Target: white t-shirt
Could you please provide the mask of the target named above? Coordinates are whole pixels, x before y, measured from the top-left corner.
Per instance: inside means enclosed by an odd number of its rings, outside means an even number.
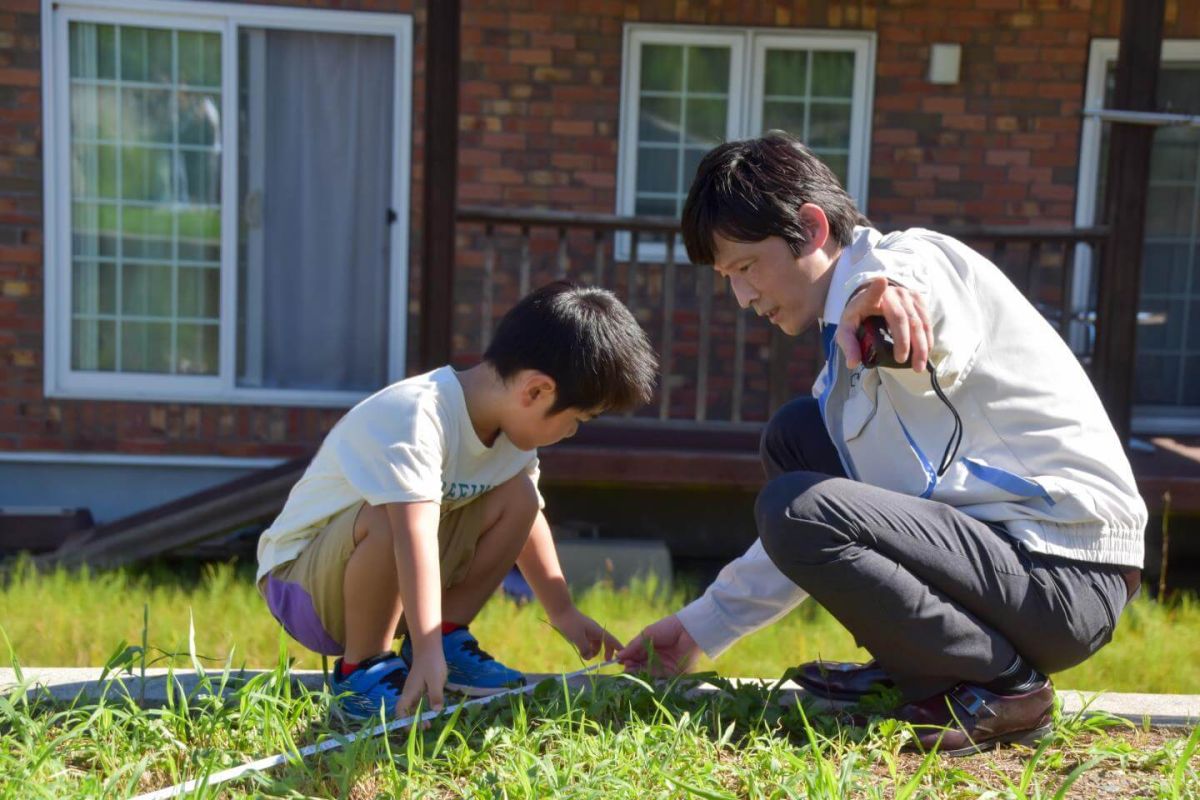
[[[301,479],[294,485],[279,516],[260,538],[258,546],[258,579],[280,565],[296,558],[316,533],[317,525],[363,499],[371,505],[428,501],[440,503],[444,513],[465,505],[524,470],[537,485],[539,473],[536,451],[519,450],[502,432],[491,447],[483,445],[471,423],[462,387],[450,366],[394,383],[357,404],[331,430]]]

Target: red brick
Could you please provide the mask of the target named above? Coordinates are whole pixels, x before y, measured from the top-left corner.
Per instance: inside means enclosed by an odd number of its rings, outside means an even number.
[[[595,123],[584,120],[576,120],[560,119],[552,122],[551,127],[551,132],[556,135],[565,136],[589,136],[595,133]]]

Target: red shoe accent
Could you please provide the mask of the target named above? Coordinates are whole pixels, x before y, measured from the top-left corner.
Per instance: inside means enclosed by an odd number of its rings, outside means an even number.
[[[441,631],[443,635],[451,633],[465,626],[463,626],[456,623],[448,622],[443,622],[441,626]]]

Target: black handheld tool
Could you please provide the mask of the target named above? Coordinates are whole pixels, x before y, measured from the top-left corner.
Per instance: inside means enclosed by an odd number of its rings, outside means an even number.
[[[882,316],[872,316],[863,320],[856,333],[863,364],[866,368],[884,367],[889,368],[898,368],[908,366],[911,361],[911,352],[908,361],[901,363],[894,357],[894,341]]]
[[[894,341],[883,316],[872,316],[864,319],[856,331],[856,337],[859,347],[863,366],[868,369],[880,367],[889,368],[903,368],[911,365],[911,349],[908,359],[903,363],[898,361],[894,354]],[[953,415],[955,425],[936,473],[939,478],[946,472],[956,457],[963,434],[963,426],[959,414],[945,394],[939,384],[935,367],[931,362],[927,362],[932,389]]]

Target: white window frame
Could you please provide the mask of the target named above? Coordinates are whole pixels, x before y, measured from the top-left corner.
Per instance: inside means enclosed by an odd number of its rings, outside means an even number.
[[[237,195],[238,129],[237,52],[240,27],[386,36],[393,39],[393,134],[391,207],[398,215],[389,232],[391,259],[389,270],[388,381],[404,377],[407,326],[412,34],[412,15],[305,9],[180,0],[42,0],[43,118],[44,122],[45,340],[44,389],[47,397],[322,407],[343,407],[364,398],[366,392],[246,388],[237,386],[237,221],[241,212]],[[219,374],[212,376],[80,371],[71,369],[71,231],[69,67],[69,23],[81,22],[219,32],[222,38],[222,151]]]
[[[1075,224],[1081,228],[1094,225],[1101,210],[1096,208],[1103,124],[1100,118],[1088,114],[1082,123]],[[1103,109],[1105,97],[1105,80],[1108,68],[1117,61],[1119,44],[1117,39],[1093,39],[1090,48],[1086,82],[1084,108]],[[1135,405],[1131,423],[1132,432],[1139,434],[1200,434],[1200,417],[1167,410],[1138,409]],[[1088,248],[1078,248],[1076,256],[1071,302],[1073,311],[1079,314],[1087,312],[1089,303],[1088,291],[1093,277],[1092,251]],[[1200,61],[1200,39],[1163,41],[1161,61]],[[1076,327],[1071,340],[1076,348],[1084,344],[1081,338],[1087,334]]]
[[[632,23],[624,27],[622,87],[620,105],[616,214],[633,215],[636,206],[638,131],[638,109],[642,44],[659,44],[690,46],[731,46],[730,95],[726,141],[756,136],[761,132],[765,57],[767,49],[786,49],[853,52],[855,58],[847,184],[845,188],[863,213],[867,214],[871,122],[877,35],[871,31],[833,31],[715,26],[685,26]],[[651,263],[666,261],[666,247],[660,243],[639,243],[638,261]],[[616,238],[616,259],[630,260],[630,236],[624,233]],[[675,261],[687,263],[687,255],[681,242],[677,240]]]

